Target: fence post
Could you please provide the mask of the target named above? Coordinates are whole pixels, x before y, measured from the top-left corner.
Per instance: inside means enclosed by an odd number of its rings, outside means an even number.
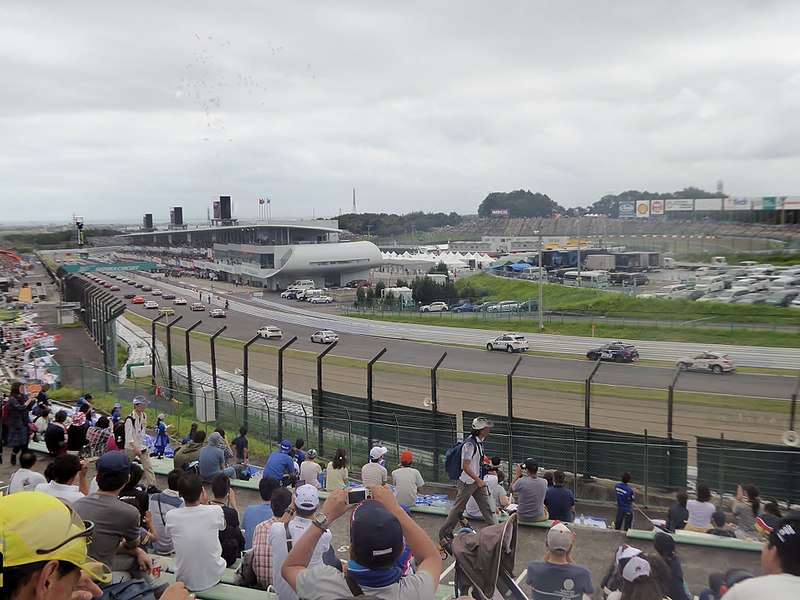
[[[387,348],[385,347],[367,363],[367,416],[368,420],[367,427],[367,443],[368,447],[372,447],[372,438],[373,404],[374,400],[373,391],[373,365],[387,352]]]
[[[324,455],[323,426],[324,422],[323,417],[324,417],[323,368],[323,358],[339,343],[335,341],[316,357],[317,367],[317,381],[318,403],[317,408],[318,430],[318,455]]]
[[[646,509],[649,502],[649,443],[648,430],[644,428],[644,447],[645,451],[644,458],[644,474],[645,472],[644,481],[644,504]]]
[[[199,320],[185,331],[185,347],[187,370],[187,385],[189,398],[192,403],[194,399],[193,392],[193,383],[191,359],[190,336],[191,331],[201,324],[203,320]]]
[[[674,374],[672,381],[668,388],[668,404],[667,427],[667,435],[670,446],[672,445],[673,431],[674,395],[674,389],[677,383],[677,381],[682,371],[680,367],[677,367]],[[671,455],[671,447],[670,449],[670,457]]]
[[[151,369],[152,387],[154,390],[157,384],[156,379],[156,362],[157,358],[156,339],[156,323],[167,315],[161,314],[154,318],[151,323]]]
[[[437,384],[437,370],[447,356],[447,352],[444,352],[437,362],[431,370],[431,395],[433,418],[434,444],[433,455],[433,465],[434,481],[438,481],[439,469],[439,457],[438,434],[437,428],[438,426],[438,407]]]
[[[795,431],[796,414],[798,394],[800,393],[800,374],[798,374],[797,380],[794,392],[791,397],[790,422],[789,429]]]
[[[247,427],[249,418],[248,414],[249,398],[249,347],[261,337],[257,334],[243,345],[243,367],[242,371],[243,381],[243,425]]]
[[[304,421],[304,439],[309,439],[308,417],[308,416],[305,405],[301,405],[302,411],[303,409]]]
[[[210,353],[212,376],[212,385],[214,392],[215,415],[218,410],[219,395],[218,390],[218,385],[216,363],[215,341],[218,336],[228,328],[226,324],[210,337]]]
[[[174,380],[172,368],[171,335],[171,327],[182,319],[183,315],[180,315],[176,318],[167,322],[166,327],[167,353],[168,376],[167,378],[169,390],[171,395],[174,396]]]
[[[585,381],[584,406],[585,413],[584,418],[584,427],[588,430],[590,427],[590,423],[591,411],[590,407],[591,399],[591,385],[594,377],[602,364],[600,358],[598,358],[592,371]]]
[[[725,443],[724,432],[720,434],[720,455],[719,478],[719,493],[722,494],[724,490],[725,480]]]
[[[575,500],[578,501],[578,455],[577,438],[575,428],[575,426],[572,426],[573,450],[573,484]],[[511,467],[511,463],[509,463],[509,471]]]
[[[348,453],[352,460],[353,459],[352,442],[352,420],[349,409],[344,409],[347,416],[348,432]]]
[[[393,417],[395,422],[395,443],[397,455],[399,460],[400,453],[399,438],[400,434],[399,429],[399,423],[396,416],[396,413],[393,413]],[[436,436],[436,432],[434,428],[434,436]]]
[[[508,406],[507,410],[508,430],[508,451],[509,467],[512,463],[513,457],[513,379],[514,374],[521,363],[523,357],[519,357],[515,364],[507,376],[507,400]]]
[[[297,341],[297,336],[295,336],[279,348],[278,355],[277,391],[278,412],[277,431],[279,440],[283,440],[283,390],[284,384],[283,380],[284,374],[284,353],[287,348]]]

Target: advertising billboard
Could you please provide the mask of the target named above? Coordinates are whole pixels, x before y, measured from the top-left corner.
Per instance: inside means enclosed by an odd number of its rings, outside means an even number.
[[[702,199],[698,198],[694,200],[695,211],[722,211],[722,199],[718,198]]]
[[[220,202],[218,201],[213,201],[213,218],[216,219],[220,219],[221,217],[221,211]]]
[[[509,210],[507,209],[492,209],[491,212],[491,216],[496,217],[508,217],[509,215]]]
[[[648,218],[650,215],[650,200],[636,200],[636,218]]]
[[[634,218],[636,213],[635,212],[636,207],[634,201],[621,200],[623,201],[619,201],[619,218]]]
[[[665,210],[665,204],[663,200],[655,199],[650,201],[650,214],[654,216],[663,215]]]
[[[784,197],[779,197],[778,200],[781,201],[782,199],[782,204],[777,207],[778,209],[793,210],[800,210],[800,196],[786,196]]]
[[[752,206],[752,202],[750,198],[746,197],[725,197],[723,203],[723,207],[725,211],[746,210],[751,210]]]
[[[665,209],[667,212],[688,211],[694,211],[694,199],[688,198],[680,198],[678,199],[667,199],[665,202]]]

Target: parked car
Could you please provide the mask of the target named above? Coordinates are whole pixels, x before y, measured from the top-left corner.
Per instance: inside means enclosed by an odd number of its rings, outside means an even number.
[[[312,342],[316,343],[329,344],[338,341],[339,337],[336,333],[330,330],[321,330],[312,334],[310,338]]]
[[[299,290],[293,289],[291,290],[286,290],[282,292],[281,291],[280,297],[283,298],[292,299],[296,299]]]
[[[449,311],[449,306],[444,302],[433,302],[428,305],[421,305],[419,311],[423,313],[426,312],[442,312]]]
[[[333,303],[333,298],[329,296],[323,295],[319,295],[317,296],[313,296],[307,300],[308,302],[313,304],[328,303]]]
[[[796,290],[776,291],[769,294],[765,303],[769,305],[783,307],[787,307],[800,295],[800,291]]]
[[[169,307],[163,307],[159,309],[159,314],[163,314],[171,316],[175,314],[175,312],[173,308]]]
[[[477,312],[480,310],[478,305],[474,305],[469,302],[464,302],[466,303],[459,304],[452,307],[451,311],[455,313],[470,312]]]
[[[187,305],[187,301],[185,298],[181,297],[176,297],[173,302],[173,304],[178,305]]]
[[[209,316],[213,318],[226,318],[227,314],[227,313],[224,309],[218,308],[214,308],[216,309],[211,309],[209,312]]]
[[[350,288],[364,287],[368,287],[372,286],[372,282],[368,280],[364,279],[357,279],[349,281],[345,285],[345,287]]]
[[[586,355],[589,360],[612,360],[616,362],[634,362],[639,360],[639,354],[636,348],[631,344],[620,342],[613,342],[600,347],[589,350]]]
[[[172,300],[176,298],[176,294],[171,292],[163,292],[162,297],[163,299],[168,300]]]
[[[144,308],[147,309],[158,309],[160,305],[156,302],[151,300],[149,301],[144,302]]]
[[[487,308],[487,312],[517,312],[519,309],[519,303],[515,301],[501,301]]]
[[[191,304],[190,309],[192,311],[205,311],[205,306],[203,303],[197,302]]]
[[[676,364],[682,371],[691,370],[709,372],[719,374],[726,372],[732,372],[736,370],[736,366],[727,354],[716,352],[704,352],[693,357],[687,357],[679,359]]]
[[[516,333],[505,333],[492,340],[489,340],[486,345],[487,350],[502,350],[509,353],[516,352],[523,352],[529,349],[528,343],[525,337]]]
[[[271,339],[273,338],[278,339],[282,339],[282,331],[277,326],[271,325],[263,326],[257,330],[256,334],[262,338]]]
[[[142,296],[134,296],[132,299],[132,303],[135,304],[144,304],[146,299]]]
[[[475,312],[488,312],[488,309],[496,304],[496,302],[485,302],[481,304],[476,306],[476,308]]]
[[[125,299],[132,299],[136,297],[136,294],[132,293],[128,293],[124,294],[124,296]]]

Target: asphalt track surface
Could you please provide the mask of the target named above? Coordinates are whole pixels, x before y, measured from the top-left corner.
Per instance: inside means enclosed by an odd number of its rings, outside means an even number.
[[[469,330],[421,325],[389,323],[344,317],[326,311],[326,307],[277,299],[277,295],[270,294],[275,300],[243,299],[234,295],[212,297],[212,306],[207,303],[208,292],[185,289],[162,280],[156,281],[140,278],[155,287],[176,292],[190,303],[198,301],[200,292],[208,309],[204,312],[191,312],[187,306],[177,306],[124,283],[116,282],[121,288],[120,297],[127,292],[138,292],[146,298],[156,300],[160,306],[171,306],[182,319],[177,327],[187,327],[199,320],[204,321],[194,331],[212,333],[226,324],[225,337],[246,341],[252,338],[259,327],[273,323],[283,330],[283,340],[261,340],[257,343],[279,346],[294,336],[298,337],[293,349],[322,352],[323,346],[310,342],[310,334],[319,329],[334,329],[341,338],[332,355],[370,359],[386,346],[388,350],[380,361],[426,367],[432,367],[446,350],[447,357],[440,368],[480,373],[507,374],[516,362],[518,355],[452,346],[451,344],[483,346],[493,336],[491,331]],[[737,396],[789,399],[794,390],[796,377],[739,373],[719,375],[689,372],[681,374],[676,390],[688,392],[707,392]],[[635,364],[603,363],[594,379],[594,383],[666,390],[674,374],[673,369]],[[595,364],[584,359],[554,358],[524,355],[516,376],[582,382],[590,373]],[[528,336],[533,349],[569,353],[576,342],[565,341],[559,351],[537,347],[535,338],[542,337],[560,344],[560,336],[534,336]],[[223,305],[226,297],[230,304],[227,319],[209,318],[208,308]],[[636,343],[645,358],[672,360],[672,353],[647,351],[644,343]],[[131,312],[153,319],[157,311],[127,302]],[[591,341],[575,351],[584,351],[592,346]],[[427,343],[405,339],[410,337],[431,342]],[[650,342],[658,349],[665,344]]]

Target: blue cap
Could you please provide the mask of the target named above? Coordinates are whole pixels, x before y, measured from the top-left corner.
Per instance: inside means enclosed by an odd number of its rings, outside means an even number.
[[[119,403],[115,403],[114,408],[119,409],[123,408],[122,404],[118,402]]]
[[[285,440],[281,442],[280,448],[280,452],[285,454],[289,453],[292,447],[291,441]]]
[[[398,519],[393,515],[379,502],[375,500],[368,499],[359,504],[353,512],[351,517],[350,534],[351,547],[357,562],[366,567],[370,568],[374,565],[386,561],[385,557],[390,555],[394,561],[399,557],[404,548],[404,541],[402,527]]]
[[[96,469],[98,473],[110,474],[123,473],[129,473],[131,469],[131,460],[124,452],[116,451],[110,451],[103,454],[96,462]]]

